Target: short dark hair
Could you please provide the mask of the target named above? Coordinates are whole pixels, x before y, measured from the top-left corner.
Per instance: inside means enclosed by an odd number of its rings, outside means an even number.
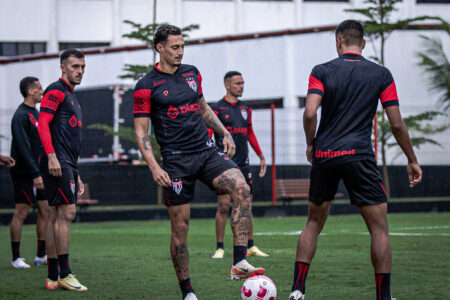
[[[63,64],[63,62],[71,56],[73,56],[80,59],[80,58],[84,58],[84,54],[80,51],[75,49],[68,49],[61,53],[60,58],[60,63]]]
[[[351,20],[346,20],[344,21],[337,27],[336,32],[336,37],[340,35],[343,39],[345,45],[347,46],[354,45],[361,46],[363,41],[364,31],[364,27],[359,21],[353,20],[349,19]]]
[[[26,98],[28,94],[28,91],[33,84],[37,81],[39,81],[39,79],[35,77],[24,77],[20,82],[20,91],[23,97]]]
[[[182,35],[181,27],[180,29],[179,27],[172,25],[167,24],[165,25],[159,26],[156,30],[153,41],[154,47],[155,50],[158,43],[166,42],[168,40],[168,36],[171,35]]]
[[[224,82],[226,82],[226,80],[234,76],[242,76],[242,74],[240,72],[236,71],[230,71],[226,73],[224,77]]]

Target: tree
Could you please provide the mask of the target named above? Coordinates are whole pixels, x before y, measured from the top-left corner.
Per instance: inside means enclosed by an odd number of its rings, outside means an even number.
[[[429,16],[420,16],[418,17],[392,21],[392,13],[398,9],[394,6],[404,0],[366,0],[363,2],[367,5],[365,8],[351,9],[346,9],[347,12],[351,12],[359,14],[366,18],[361,21],[365,28],[365,33],[369,41],[373,48],[375,55],[370,57],[382,65],[385,66],[385,47],[386,41],[395,30],[411,28],[421,29],[421,26],[416,23],[420,21],[432,21],[437,22],[436,28],[449,31],[449,25],[446,21],[439,17]],[[390,191],[389,178],[386,159],[388,146],[389,142],[389,138],[392,134],[389,126],[385,126],[388,122],[383,109],[377,115],[377,122],[379,125],[379,133],[380,138],[383,176],[387,197],[390,198]],[[426,143],[430,143],[430,139],[419,137],[412,139],[414,148]],[[427,114],[417,118],[417,122],[426,121],[434,119],[437,115],[432,112],[426,112]],[[422,124],[420,128],[425,128]],[[379,42],[378,48],[376,43]]]
[[[440,96],[438,100],[444,110],[450,110],[450,64],[445,52],[444,52],[442,43],[440,40],[421,35],[423,52],[417,52],[417,55],[420,60],[418,64],[422,67],[427,80],[430,92],[434,92]],[[447,33],[450,37],[450,33],[448,30]]]

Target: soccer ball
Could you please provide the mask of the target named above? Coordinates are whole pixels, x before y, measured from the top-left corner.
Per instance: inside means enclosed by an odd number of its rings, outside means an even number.
[[[241,296],[243,300],[276,300],[277,290],[276,292],[276,287],[273,281],[269,277],[260,275],[258,276],[254,276],[249,278],[245,281],[241,290]]]

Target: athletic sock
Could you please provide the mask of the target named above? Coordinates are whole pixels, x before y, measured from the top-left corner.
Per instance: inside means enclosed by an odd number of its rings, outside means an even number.
[[[217,242],[216,245],[216,249],[224,249],[224,242]]]
[[[247,251],[247,247],[245,246],[234,246],[233,253],[233,265],[235,265],[246,258]]]
[[[58,279],[59,272],[58,269],[58,259],[56,258],[49,258],[47,259],[48,273],[48,277],[50,280],[57,281]]]
[[[248,242],[248,243],[247,247],[250,248],[254,246],[254,240],[253,239],[249,239]]]
[[[62,279],[66,277],[70,274],[72,274],[72,273],[69,262],[69,254],[61,254],[63,255],[58,255],[58,260],[60,271],[60,278]]]
[[[184,299],[185,298],[187,294],[191,292],[195,294],[195,293],[190,282],[190,278],[187,278],[187,279],[180,281],[179,284],[182,294],[182,298]]]
[[[13,257],[12,261],[14,261],[18,258],[20,257],[20,242],[11,242],[12,256]]]
[[[376,273],[375,275],[376,289],[377,300],[391,300],[390,287],[390,285],[391,273]]]
[[[293,285],[291,291],[300,290],[301,294],[305,294],[305,284],[310,264],[304,262],[296,261],[295,263],[294,274],[294,278]]]
[[[37,256],[40,257],[44,257],[46,254],[45,244],[45,240],[38,240],[37,243]]]

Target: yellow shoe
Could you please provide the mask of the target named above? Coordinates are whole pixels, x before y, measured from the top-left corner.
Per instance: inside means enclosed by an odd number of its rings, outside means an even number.
[[[73,274],[69,274],[68,276],[64,278],[59,280],[58,283],[59,287],[61,287],[61,288],[73,291],[85,291],[89,290],[84,286],[80,284]]]
[[[216,249],[216,250],[213,256],[212,257],[212,258],[221,259],[224,257],[224,249],[220,248]]]
[[[253,246],[247,250],[247,256],[253,256],[264,257],[268,257],[269,255],[261,251],[257,246]]]
[[[58,282],[59,281],[54,281],[48,278],[47,278],[46,282],[45,287],[47,290],[52,290],[59,289]]]

